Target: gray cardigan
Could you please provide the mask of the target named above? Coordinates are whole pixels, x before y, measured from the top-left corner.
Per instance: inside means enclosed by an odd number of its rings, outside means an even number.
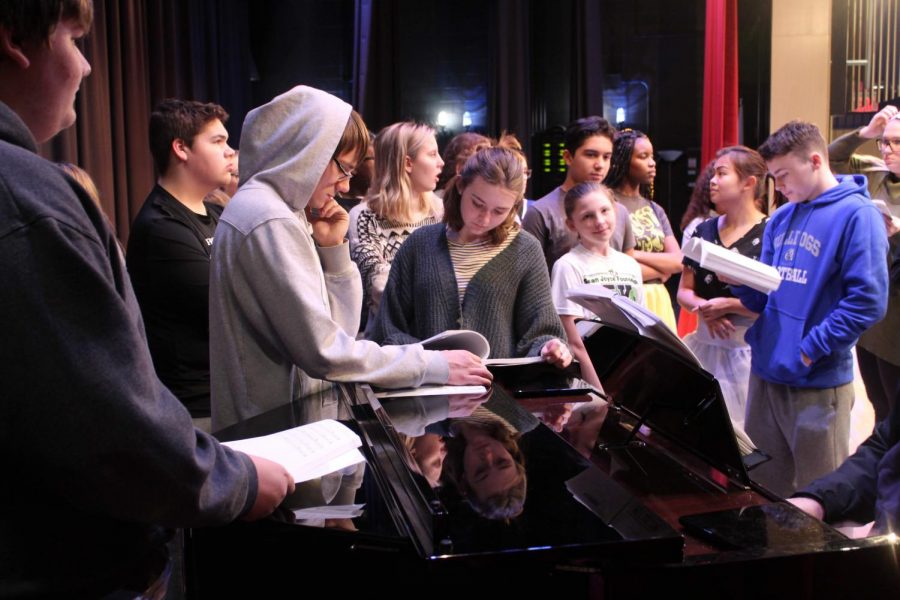
[[[461,307],[456,279],[448,248],[445,224],[421,227],[406,240],[394,260],[376,323],[373,340],[385,344],[402,344],[413,343],[450,329],[471,329],[483,334],[491,345],[491,358],[537,356],[544,343],[553,338],[567,339],[552,302],[549,279],[540,245],[535,238],[521,230],[508,247],[482,267],[469,283]]]

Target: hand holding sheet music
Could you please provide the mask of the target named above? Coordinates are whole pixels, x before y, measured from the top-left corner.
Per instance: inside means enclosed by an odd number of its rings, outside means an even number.
[[[324,420],[269,435],[223,443],[232,449],[271,460],[283,465],[297,483],[313,479],[334,472],[365,460],[358,449],[361,445],[361,439],[349,428],[334,420]]]
[[[683,250],[684,255],[700,264],[703,268],[713,272],[724,282],[745,285],[763,293],[768,294],[778,289],[781,282],[781,277],[777,270],[771,266],[729,250],[723,247],[699,238],[692,238],[685,243]]]

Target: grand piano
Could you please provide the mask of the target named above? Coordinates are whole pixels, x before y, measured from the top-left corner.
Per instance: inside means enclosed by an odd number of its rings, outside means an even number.
[[[366,462],[357,473],[338,482],[308,484],[287,502],[291,509],[330,500],[317,486],[344,490],[336,495],[365,506],[356,518],[298,521],[287,507],[269,520],[187,532],[186,569],[189,595],[196,598],[301,596],[314,591],[444,596],[531,593],[608,598],[644,597],[681,591],[711,597],[895,597],[900,585],[900,564],[892,535],[853,540],[809,518],[753,481],[751,466],[759,455],[742,456],[716,381],[662,332],[611,317],[587,332],[585,341],[611,402],[603,402],[577,378],[577,368],[564,373],[538,364],[498,368],[488,394],[377,398],[369,386],[336,385],[323,396],[305,398],[216,433],[222,441],[257,436],[303,424],[303,401],[337,406],[339,418],[360,436]]]

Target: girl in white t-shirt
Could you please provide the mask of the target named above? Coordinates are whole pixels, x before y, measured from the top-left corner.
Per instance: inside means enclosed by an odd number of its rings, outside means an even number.
[[[610,241],[616,229],[616,211],[612,192],[600,183],[584,182],[570,189],[564,199],[567,226],[578,235],[579,243],[554,264],[552,275],[552,292],[554,304],[563,324],[574,355],[581,364],[582,377],[591,384],[601,388],[600,382],[575,325],[576,319],[595,317],[591,312],[566,298],[566,290],[584,284],[599,284],[640,304],[645,305],[640,265],[632,258],[610,247]]]

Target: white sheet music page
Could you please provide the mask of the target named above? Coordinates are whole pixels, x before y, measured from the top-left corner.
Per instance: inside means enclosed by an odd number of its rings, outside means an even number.
[[[282,464],[294,478],[295,482],[307,481],[366,460],[357,448],[361,445],[361,439],[351,430],[335,420],[324,420],[269,435],[223,443],[229,447],[239,451],[269,459]]]

